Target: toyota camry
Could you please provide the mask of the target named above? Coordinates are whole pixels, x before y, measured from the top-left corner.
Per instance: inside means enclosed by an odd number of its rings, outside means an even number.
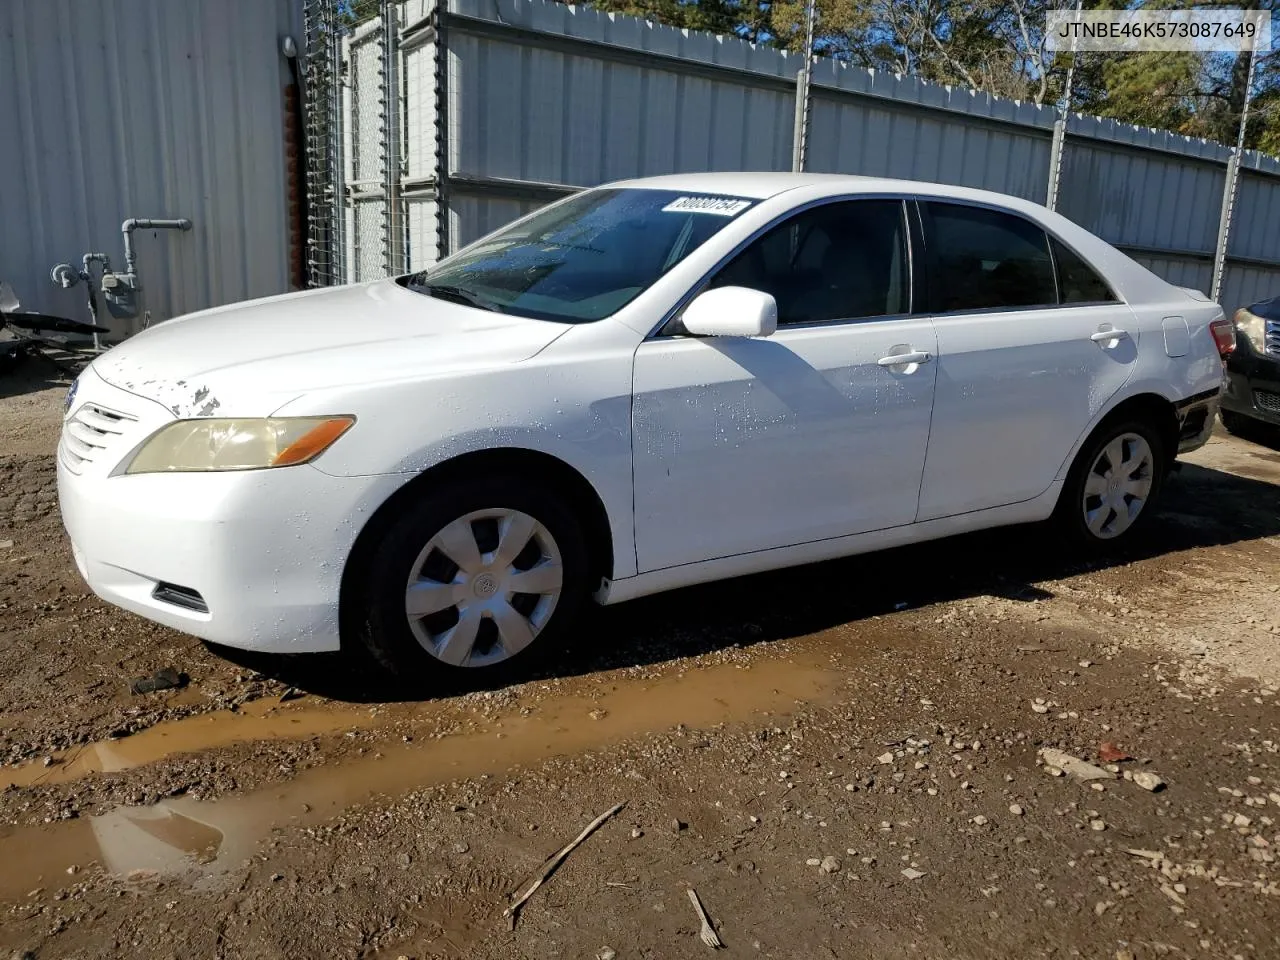
[[[101,355],[80,375],[70,395],[57,458],[61,510],[80,572],[97,595],[137,614],[222,645],[295,654],[361,644],[389,668],[414,677],[518,672],[557,649],[586,603],[616,603],[672,588],[1002,525],[1053,520],[1065,541],[1099,550],[1126,540],[1147,523],[1175,457],[1207,441],[1235,334],[1219,307],[1197,292],[1173,286],[1069,220],[1026,200],[970,189],[909,181],[801,174],[702,174],[627,181],[580,192],[522,218],[416,274],[220,307],[161,323]]]

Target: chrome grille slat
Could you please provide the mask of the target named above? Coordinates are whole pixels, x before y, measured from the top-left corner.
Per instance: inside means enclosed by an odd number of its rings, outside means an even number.
[[[101,432],[117,434],[122,433],[125,427],[133,418],[109,411],[91,404],[86,404],[77,411],[75,420]]]
[[[64,424],[60,445],[64,463],[71,472],[80,473],[85,464],[92,463],[109,450],[125,433],[129,426],[137,422],[137,416],[89,401],[81,404]]]
[[[1268,320],[1265,322],[1264,337],[1264,345],[1266,354],[1274,356],[1280,356],[1280,320]]]
[[[102,445],[89,442],[77,435],[73,429],[74,425],[69,424],[65,437],[67,448],[83,459],[92,459],[98,451],[104,449]]]

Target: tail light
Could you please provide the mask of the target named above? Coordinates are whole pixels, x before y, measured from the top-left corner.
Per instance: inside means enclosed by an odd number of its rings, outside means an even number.
[[[1220,355],[1225,360],[1236,348],[1235,330],[1232,322],[1221,317],[1212,321],[1209,326]]]

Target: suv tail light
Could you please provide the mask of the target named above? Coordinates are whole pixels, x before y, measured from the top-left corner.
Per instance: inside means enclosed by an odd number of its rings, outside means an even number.
[[[1225,318],[1221,317],[1212,321],[1209,326],[1217,347],[1220,356],[1224,359],[1236,350],[1235,328],[1232,323]]]

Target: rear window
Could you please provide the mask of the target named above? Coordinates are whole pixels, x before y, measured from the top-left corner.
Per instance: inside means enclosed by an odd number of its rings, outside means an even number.
[[[1058,299],[1048,238],[1044,231],[1020,217],[994,210],[957,204],[929,202],[927,206],[932,226],[932,243],[938,275],[933,279],[940,307],[944,311],[1025,307],[1058,304]]]
[[[1049,238],[1056,266],[1060,298],[1062,304],[1105,302],[1114,302],[1118,299],[1105,281],[1081,258],[1055,238]]]

